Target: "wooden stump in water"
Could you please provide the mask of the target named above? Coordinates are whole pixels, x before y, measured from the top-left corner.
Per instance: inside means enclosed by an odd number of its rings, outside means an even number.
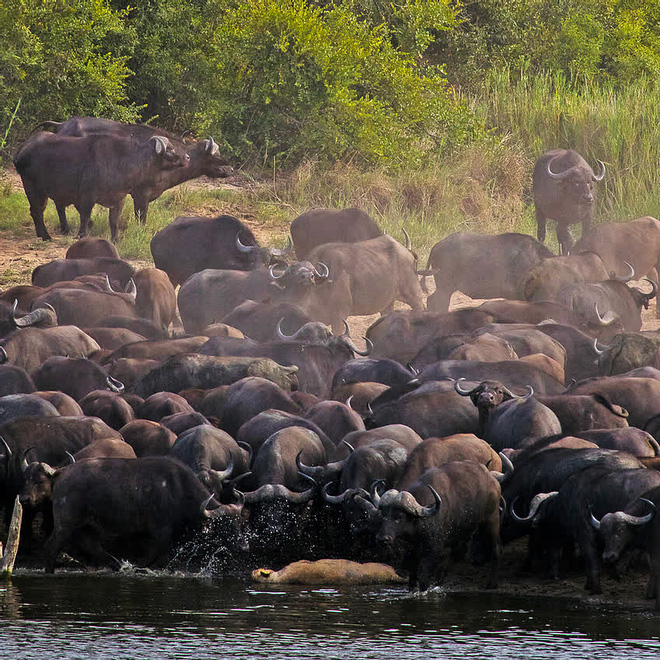
[[[0,544],[0,577],[10,577],[12,573],[18,550],[22,517],[22,506],[17,495],[15,502],[9,529],[6,549],[3,556],[2,551],[2,544]]]

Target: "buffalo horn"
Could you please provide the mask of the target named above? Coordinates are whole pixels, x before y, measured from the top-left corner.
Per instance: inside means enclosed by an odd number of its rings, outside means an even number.
[[[252,460],[253,456],[253,449],[251,445],[243,441],[237,441],[238,446],[248,452],[248,458],[247,462],[248,466],[251,465]]]
[[[66,449],[65,452],[68,458],[69,458],[70,464],[74,464],[76,461],[75,457],[68,451]]]
[[[269,267],[269,274],[271,278],[271,279],[275,280],[279,279],[283,276],[285,271],[283,272],[279,275],[275,275],[274,270],[276,266],[275,264],[274,264]]]
[[[610,275],[610,279],[626,283],[631,280],[633,280],[635,276],[635,272],[633,266],[628,262],[623,262],[629,269],[629,274],[626,276],[618,276],[613,271]]]
[[[351,401],[352,401],[354,395],[352,395],[348,397],[349,398],[345,401],[345,405],[351,409],[352,410],[354,410],[351,405]]]
[[[221,481],[223,481],[229,478],[234,469],[234,463],[233,458],[230,458],[229,462],[227,466],[224,470],[211,470],[217,478]]]
[[[439,495],[435,489],[428,483],[428,487],[433,495],[434,499],[434,504],[423,508],[420,504],[419,511],[415,514],[419,517],[429,517],[435,515],[438,511],[441,505],[441,499]]]
[[[363,337],[366,343],[366,347],[364,350],[360,350],[353,342],[348,336],[344,336],[344,340],[347,346],[357,355],[365,357],[370,355],[373,349],[373,344],[369,338]]]
[[[41,309],[37,309],[27,314],[20,318],[16,318],[16,313],[19,300],[15,299],[12,308],[11,314],[14,325],[19,328],[32,326],[43,319],[48,316],[46,310]]]
[[[9,446],[5,440],[2,436],[0,436],[0,440],[2,443],[4,447],[6,452],[4,455],[4,461],[7,462],[12,455],[12,452]]]
[[[329,270],[328,266],[324,263],[322,262],[318,262],[318,265],[323,267],[323,268],[325,272],[322,275],[316,267],[314,269],[318,277],[322,279],[327,279],[329,276]]]
[[[278,249],[272,248],[268,251],[274,256],[281,257],[285,256],[291,252],[293,248],[293,244],[290,236],[289,235],[287,247],[283,249]]]
[[[23,472],[27,469],[28,465],[27,456],[35,447],[33,446],[28,448],[23,452],[23,453],[21,461],[21,469]]]
[[[381,498],[380,494],[378,491],[378,485],[385,485],[385,481],[382,479],[378,479],[373,482],[370,489],[370,498],[373,504],[378,508],[380,504]]]
[[[251,246],[243,244],[240,239],[240,230],[236,235],[235,242],[237,249],[241,252],[245,253],[249,253],[253,252],[258,249],[256,246]]]
[[[106,272],[105,278],[106,286],[106,287],[108,290],[109,291],[115,293],[114,289],[112,287],[110,282],[109,277]]]
[[[407,363],[407,367],[412,374],[416,377],[419,375],[420,371],[414,367],[411,363]]]
[[[349,454],[354,452],[355,450],[353,446],[348,442],[346,440],[342,440],[340,444],[345,444],[349,450]]]
[[[593,514],[591,505],[589,506],[590,518],[590,522],[594,529],[599,530],[601,525],[601,523]]]
[[[205,151],[210,153],[212,154],[216,146],[216,144],[211,136],[210,135],[206,141],[206,147]]]
[[[460,387],[460,382],[466,380],[466,379],[461,377],[457,379],[454,383],[454,388],[456,392],[462,396],[468,396],[472,393],[473,389],[467,390],[462,389],[461,385]]]
[[[210,511],[206,508],[211,500],[215,498],[213,493],[201,504],[200,510],[202,515],[207,518],[215,518],[225,514],[238,513],[243,509],[246,499],[244,494],[232,487],[232,491],[238,502],[230,504],[221,504],[216,508]]]
[[[616,319],[616,315],[605,314],[610,316],[609,320],[607,320],[600,315],[597,305],[597,303],[594,303],[594,308],[600,325],[606,327],[612,325]]]
[[[410,237],[405,228],[402,227],[402,231],[404,235],[406,243],[405,245],[406,249],[410,251],[412,247],[412,243]]]
[[[606,170],[605,165],[602,161],[598,160],[597,161],[600,166],[600,172],[597,176],[595,173],[592,176],[593,180],[598,182],[602,181],[605,175]]]
[[[125,293],[127,293],[135,302],[137,295],[137,290],[136,285],[132,277],[128,282],[125,288]]]
[[[325,468],[324,466],[308,466],[303,463],[301,459],[301,454],[304,452],[301,449],[296,456],[296,464],[299,472],[305,475],[313,478],[319,476],[324,472]]]
[[[125,388],[124,384],[120,381],[109,376],[105,379],[109,389],[113,392],[120,394],[124,392]]]
[[[8,362],[8,356],[6,351],[4,347],[0,346],[0,364],[7,362]]]
[[[552,163],[560,156],[555,156],[548,162],[547,167],[547,172],[550,177],[554,179],[559,180],[563,179],[575,168],[570,168],[559,173],[554,173],[551,168]]]
[[[277,336],[281,341],[291,341],[297,338],[299,333],[302,328],[300,328],[292,335],[285,335],[283,332],[281,327],[284,320],[283,316],[278,322],[276,330]]]
[[[308,490],[300,492],[295,492],[285,488],[284,490],[286,499],[293,503],[300,504],[308,502],[313,496],[317,488],[317,484],[315,480],[306,474],[299,472],[299,475],[312,483]]]
[[[514,471],[514,466],[509,458],[505,453],[499,452],[499,456],[502,462],[503,470],[504,474]]]
[[[595,338],[594,339],[593,347],[595,352],[599,355],[601,355],[605,353],[606,352],[605,350],[601,350],[598,346],[598,340],[599,339]]]
[[[644,294],[647,298],[649,301],[654,298],[656,297],[658,290],[658,286],[655,281],[645,277],[644,280],[650,283],[652,287],[652,291],[647,294]]]
[[[628,524],[637,526],[646,524],[651,521],[654,516],[656,512],[656,505],[650,500],[646,498],[640,498],[641,501],[648,503],[651,507],[651,512],[643,516],[634,516],[630,514],[624,514],[623,518]]]
[[[338,495],[330,495],[328,491],[334,482],[330,481],[324,485],[321,492],[324,500],[329,503],[337,505],[342,503],[347,498],[349,494],[352,489],[347,489],[342,493]]]
[[[542,503],[557,496],[559,491],[553,491],[548,493],[540,493],[534,496],[530,503],[529,514],[524,518],[517,515],[514,508],[517,498],[514,499],[510,506],[510,512],[513,519],[520,523],[528,522],[534,519]]]

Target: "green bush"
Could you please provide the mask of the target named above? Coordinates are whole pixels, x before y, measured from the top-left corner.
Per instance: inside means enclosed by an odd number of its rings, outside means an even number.
[[[29,133],[36,122],[48,119],[64,119],[76,114],[106,116],[122,119],[133,119],[138,112],[126,101],[125,81],[130,72],[125,63],[133,37],[123,21],[124,13],[111,10],[105,0],[21,0],[0,3],[0,126],[6,128],[20,99],[21,104],[10,138],[12,144]]]

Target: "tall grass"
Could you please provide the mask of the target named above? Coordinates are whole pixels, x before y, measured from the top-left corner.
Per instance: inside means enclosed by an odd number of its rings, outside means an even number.
[[[472,108],[486,126],[501,135],[510,134],[512,143],[519,145],[530,158],[536,158],[547,149],[559,147],[576,149],[593,165],[598,158],[607,165],[607,174],[601,186],[597,218],[601,221],[616,221],[647,214],[656,215],[660,210],[660,86],[645,78],[624,87],[598,85],[590,81],[576,82],[559,73],[532,74],[524,72],[516,75],[505,69],[491,71],[485,80],[481,91],[471,99]]]

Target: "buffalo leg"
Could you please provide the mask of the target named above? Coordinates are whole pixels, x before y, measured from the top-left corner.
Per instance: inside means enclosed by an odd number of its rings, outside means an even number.
[[[80,227],[78,235],[78,238],[82,238],[86,236],[88,228],[90,224],[91,214],[94,204],[94,202],[88,202],[82,203],[76,206],[80,216]]]
[[[546,233],[546,218],[544,214],[537,209],[536,210],[537,232],[537,238],[541,243],[545,243]]]
[[[70,228],[67,220],[66,211],[66,207],[60,204],[56,204],[56,207],[59,219],[61,232],[64,235],[68,235],[70,232]]]
[[[26,194],[30,203],[30,213],[34,223],[37,236],[45,240],[51,240],[51,236],[45,226],[44,219],[44,213],[48,199],[46,196],[42,196],[34,191],[30,190],[31,191],[26,190]]]
[[[582,232],[581,236],[584,237],[590,231],[591,227],[591,217],[586,217],[586,218],[582,220]]]
[[[88,556],[99,565],[109,565],[112,570],[117,571],[121,568],[121,562],[103,548],[97,535],[92,531],[86,530],[78,535],[76,542],[82,552]]]
[[[123,198],[117,205],[110,208],[109,215],[109,222],[111,234],[111,239],[113,243],[117,243],[118,227],[118,222],[124,203]]]
[[[557,226],[557,237],[560,248],[560,254],[565,256],[569,254],[571,249],[573,245],[573,239],[571,231],[569,225],[558,223]]]
[[[135,217],[141,225],[145,225],[146,223],[147,214],[149,201],[147,200],[145,195],[137,194],[133,196],[134,213]]]

